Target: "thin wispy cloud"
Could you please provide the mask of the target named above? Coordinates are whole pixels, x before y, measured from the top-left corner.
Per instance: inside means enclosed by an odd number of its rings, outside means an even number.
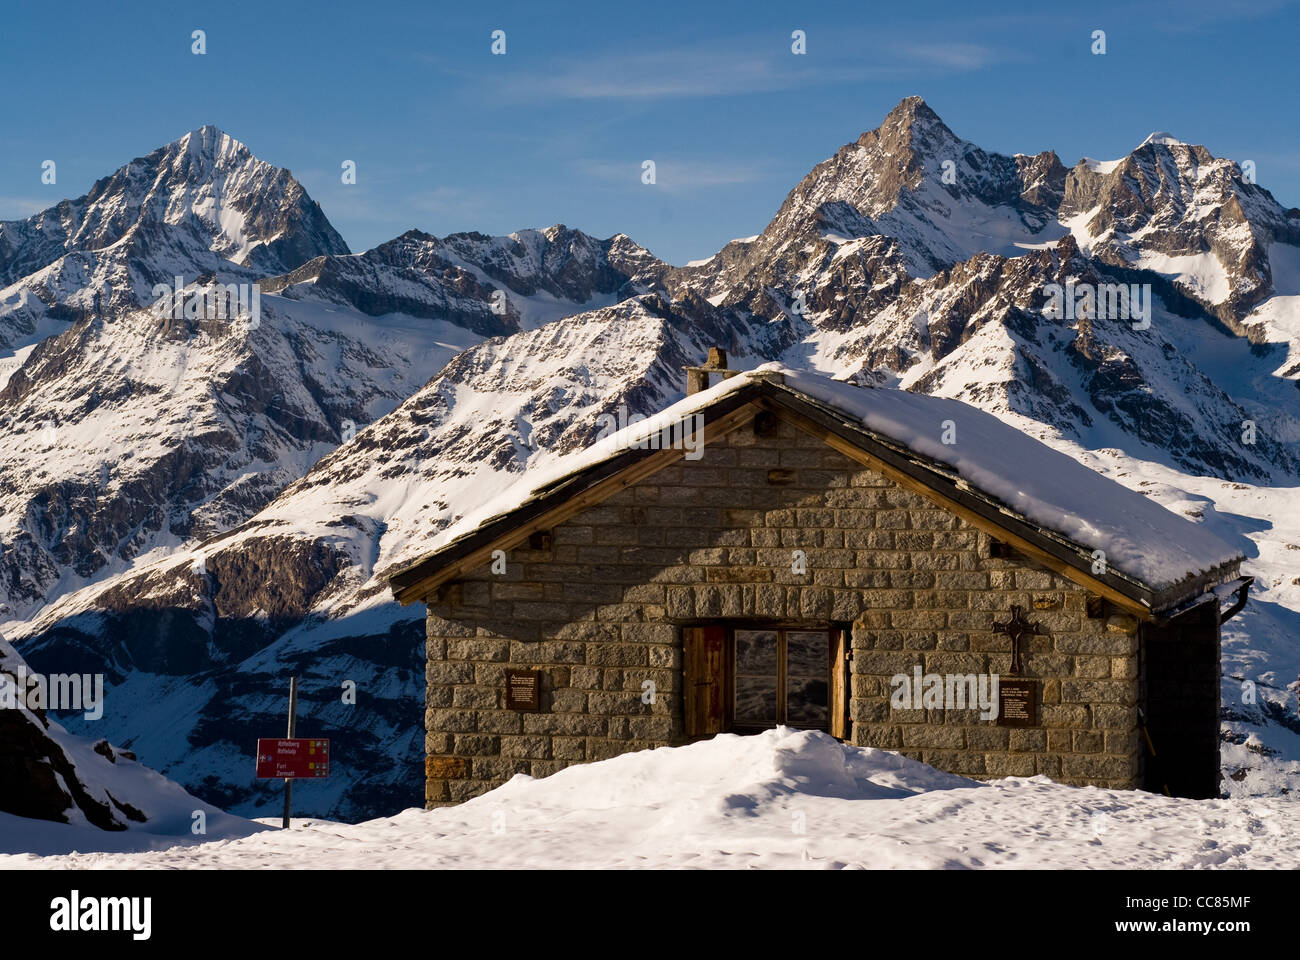
[[[63,194],[42,199],[42,198],[19,196],[0,196],[0,220],[10,220],[25,219],[40,211],[53,206],[63,199]]]
[[[1133,12],[1141,12],[1146,20],[1158,31],[1169,33],[1197,33],[1212,32],[1225,22],[1266,19],[1295,8],[1297,0],[1251,0],[1247,3],[1224,3],[1219,0],[1156,0],[1141,5]]]
[[[901,49],[907,58],[923,64],[959,71],[976,70],[1009,59],[1003,51],[981,44],[953,42],[936,42],[938,43],[910,44]]]
[[[890,42],[875,35],[868,47],[856,48],[841,36],[834,38],[830,53],[800,56],[790,53],[787,45],[769,43],[762,51],[693,47],[568,59],[551,64],[546,70],[502,77],[491,84],[491,95],[510,99],[643,100],[720,97],[770,93],[822,86],[905,79],[920,74],[970,71],[1016,58],[1013,53],[983,44],[949,41],[920,43]],[[872,49],[871,57],[844,55],[845,49]]]
[[[769,178],[773,173],[753,164],[726,161],[688,160],[661,157],[655,159],[655,187],[669,193],[675,193],[758,182]],[[580,175],[610,184],[641,188],[643,169],[641,162],[618,162],[587,160],[579,164]]]
[[[791,89],[818,82],[819,70],[779,63],[774,58],[742,53],[725,53],[714,50],[679,49],[648,53],[591,58],[564,65],[544,75],[531,78],[517,91],[528,96],[576,99],[627,99],[724,96]]]

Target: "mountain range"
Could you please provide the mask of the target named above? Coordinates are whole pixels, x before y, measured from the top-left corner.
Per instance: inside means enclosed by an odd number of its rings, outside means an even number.
[[[299,731],[332,737],[331,779],[294,791],[305,813],[351,820],[386,814],[422,802],[423,611],[394,604],[383,573],[415,559],[438,532],[526,470],[592,443],[603,413],[652,413],[683,395],[683,368],[723,345],[739,368],[775,360],[863,384],[952,397],[980,407],[1242,545],[1257,583],[1250,607],[1224,629],[1224,766],[1226,790],[1272,794],[1300,787],[1300,724],[1295,719],[1296,633],[1300,626],[1300,522],[1286,502],[1300,475],[1300,210],[1284,208],[1234,162],[1157,132],[1121,159],[1064,165],[1054,152],[1005,157],[958,138],[920,98],[908,97],[871,130],[810,170],[758,236],[732,241],[705,262],[670,266],[623,234],[601,240],[562,225],[505,235],[408,233],[354,255],[291,174],[258,161],[244,145],[209,125],[124,166],[82,196],[0,229],[0,629],[35,670],[104,672],[108,689],[103,719],[60,718],[69,731],[118,743],[207,802],[250,816],[271,811],[279,789],[250,779],[252,744],[281,730],[289,675],[300,676]],[[259,288],[259,316],[219,320],[158,310],[157,288],[179,283],[190,298],[241,283]],[[1091,309],[1052,315],[1049,290],[1149,288],[1149,315],[1136,323]]]

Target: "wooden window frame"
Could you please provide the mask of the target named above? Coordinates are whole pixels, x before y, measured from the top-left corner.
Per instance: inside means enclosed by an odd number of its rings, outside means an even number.
[[[827,721],[825,726],[797,726],[788,719],[788,657],[787,634],[793,632],[826,634],[828,650],[834,647],[833,626],[829,624],[825,626],[750,626],[737,623],[727,623],[726,628],[726,695],[724,701],[724,715],[726,728],[732,732],[747,734],[758,733],[778,725],[828,732],[830,727],[832,674],[831,666],[828,660],[825,679],[827,684]],[[735,719],[737,669],[736,664],[736,632],[771,632],[777,634],[777,666],[776,677],[777,689],[776,718],[771,724],[751,723],[739,724]]]
[[[691,734],[688,728],[688,736],[706,737],[720,731],[748,735],[784,725],[803,730],[820,730],[843,741],[849,739],[849,661],[851,657],[851,628],[849,624],[834,621],[802,622],[720,618],[701,621],[683,627],[683,642],[689,629],[718,628],[723,633],[721,730]],[[737,724],[735,717],[736,675],[736,631],[776,631],[778,640],[777,685],[777,719],[771,724]],[[788,652],[786,634],[790,632],[825,632],[828,640],[827,685],[827,722],[820,726],[795,726],[781,716],[786,713],[788,690]],[[700,683],[700,679],[688,674],[688,653],[683,659],[683,684]]]

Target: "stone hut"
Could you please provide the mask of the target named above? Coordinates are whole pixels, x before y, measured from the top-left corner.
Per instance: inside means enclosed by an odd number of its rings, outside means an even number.
[[[901,752],[938,768],[976,778],[1041,775],[1069,784],[1145,789],[1198,798],[1219,796],[1220,624],[1244,605],[1251,578],[1239,577],[1240,553],[1203,528],[967,404],[890,389],[860,387],[770,365],[752,372],[729,371],[719,350],[706,366],[690,369],[692,391],[680,402],[522,480],[446,531],[432,553],[389,577],[397,600],[427,605],[426,802],[431,807],[465,801],[522,772],[540,778],[575,763],[778,725],[822,730],[849,743]]]

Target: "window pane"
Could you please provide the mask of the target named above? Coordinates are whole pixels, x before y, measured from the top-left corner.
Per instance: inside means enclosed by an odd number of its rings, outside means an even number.
[[[829,632],[790,631],[786,634],[787,654],[786,723],[795,726],[825,727],[829,718]]]
[[[792,631],[787,633],[787,674],[792,677],[806,677],[825,678],[828,672],[829,662],[829,633],[824,631],[820,632],[798,632]]]
[[[770,724],[776,721],[778,683],[775,677],[751,677],[737,676],[735,680],[735,722],[739,724]]]
[[[736,630],[735,635],[736,652],[735,661],[737,675],[756,675],[777,677],[777,635],[775,631],[762,631]]]
[[[828,698],[828,682],[824,679],[796,678],[791,676],[787,681],[787,723],[793,726],[825,727],[829,719]]]
[[[734,720],[740,725],[773,724],[777,721],[778,688],[778,636],[775,630],[736,630],[735,635],[735,699]]]

